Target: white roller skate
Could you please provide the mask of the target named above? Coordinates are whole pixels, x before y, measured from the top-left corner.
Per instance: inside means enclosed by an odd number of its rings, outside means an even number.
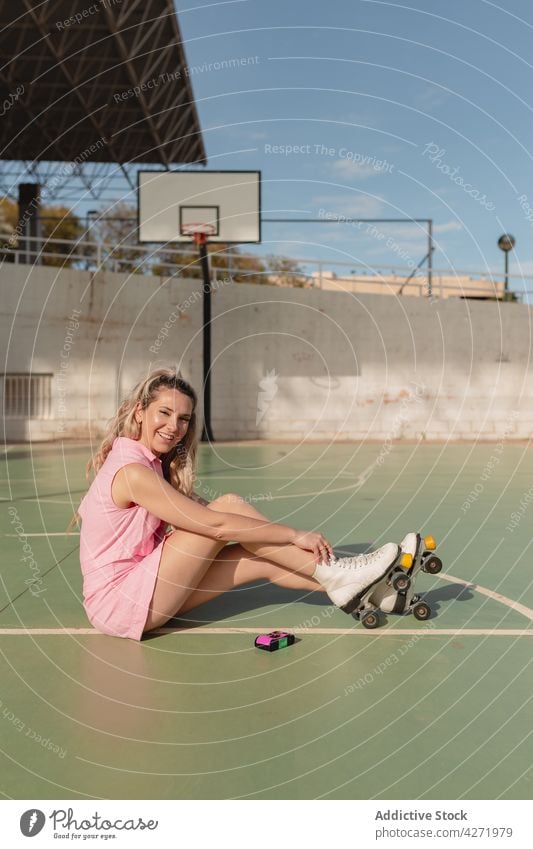
[[[323,587],[333,603],[347,613],[351,613],[366,603],[375,586],[381,582],[396,568],[401,558],[401,551],[399,546],[393,543],[389,543],[380,549],[372,560],[354,569],[353,558],[342,558],[332,561],[331,564],[323,563],[317,565],[313,576]]]
[[[364,566],[370,565],[374,563],[383,555],[388,551],[387,546],[391,545],[389,543],[369,553],[351,555],[340,558],[333,557],[328,561],[329,565],[334,565],[342,561],[343,568],[359,569]]]
[[[421,537],[418,533],[408,533],[400,545],[402,555],[396,568],[392,569],[386,579],[375,585],[365,605],[361,605],[355,614],[366,628],[375,628],[379,626],[379,612],[401,615],[411,613],[419,620],[427,620],[431,614],[431,608],[420,596],[414,594],[415,581],[420,570],[433,574],[440,572],[442,568],[442,561],[434,553],[437,544],[432,536]]]

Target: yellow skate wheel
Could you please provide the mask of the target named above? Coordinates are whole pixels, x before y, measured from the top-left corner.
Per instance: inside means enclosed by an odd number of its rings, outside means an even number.
[[[413,556],[409,553],[403,553],[400,559],[400,565],[403,569],[407,570],[411,568],[413,561]]]
[[[433,536],[429,535],[429,536],[424,537],[424,545],[426,549],[426,550],[433,551],[436,549],[437,545],[435,540]]]

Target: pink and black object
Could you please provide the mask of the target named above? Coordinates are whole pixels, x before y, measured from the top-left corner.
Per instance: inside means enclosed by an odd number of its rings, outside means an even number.
[[[257,636],[254,644],[257,648],[271,652],[294,644],[295,640],[295,636],[291,633],[280,631],[273,631],[273,632]]]

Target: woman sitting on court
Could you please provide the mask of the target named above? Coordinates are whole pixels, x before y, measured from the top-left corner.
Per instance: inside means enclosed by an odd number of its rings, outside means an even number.
[[[399,547],[391,542],[372,554],[335,559],[330,543],[321,533],[301,530],[270,521],[237,495],[226,494],[209,503],[193,494],[197,445],[196,422],[197,397],[191,386],[171,369],[158,369],[141,382],[119,408],[100,447],[88,467],[97,473],[78,510],[81,519],[80,556],[84,582],[84,606],[89,619],[96,629],[107,634],[140,640],[143,634],[233,588],[263,578],[283,587],[308,591],[325,590],[334,604],[351,613],[368,589],[384,578],[398,558]]]

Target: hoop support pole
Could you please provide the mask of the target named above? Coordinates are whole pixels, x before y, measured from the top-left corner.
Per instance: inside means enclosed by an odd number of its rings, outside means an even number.
[[[193,238],[198,246],[203,279],[203,424],[201,442],[215,442],[211,426],[211,290],[211,286],[207,248],[207,239],[206,234],[196,233]]]

